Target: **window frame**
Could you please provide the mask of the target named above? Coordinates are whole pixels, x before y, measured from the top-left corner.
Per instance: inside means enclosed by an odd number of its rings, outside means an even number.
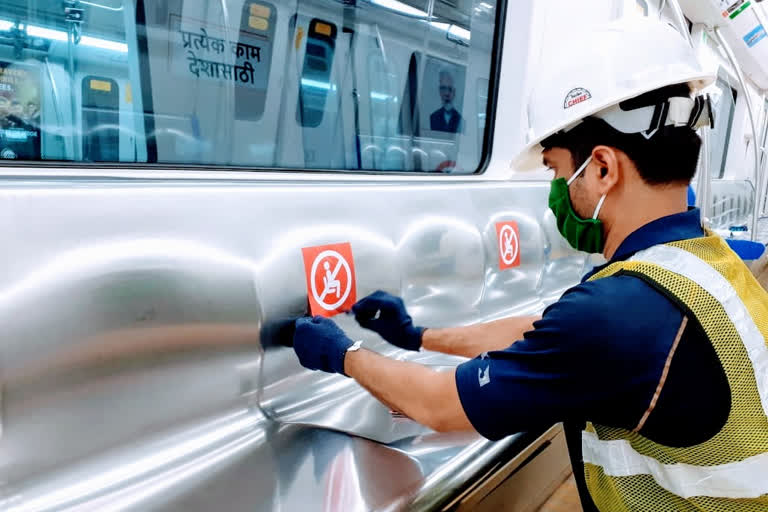
[[[249,180],[294,178],[303,181],[314,178],[318,181],[353,180],[369,181],[373,178],[378,178],[382,181],[400,181],[404,180],[433,182],[440,181],[474,182],[485,173],[492,159],[505,29],[509,0],[497,0],[490,58],[488,101],[486,113],[486,127],[480,151],[481,156],[476,170],[472,173],[452,175],[409,171],[383,171],[358,169],[322,169],[238,166],[181,163],[167,164],[157,162],[158,151],[155,138],[148,136],[155,131],[153,115],[144,115],[147,162],[94,162],[51,160],[30,161],[26,160],[0,161],[0,176],[9,174],[18,175],[18,170],[44,169],[51,172],[30,172],[29,176],[44,178],[50,175],[58,177],[79,176],[110,178],[152,180],[183,179],[202,179],[231,180],[238,178]],[[137,0],[134,20],[140,57],[138,61],[142,103],[145,113],[154,113],[151,83],[151,74],[148,55],[148,40],[145,16],[146,0]]]

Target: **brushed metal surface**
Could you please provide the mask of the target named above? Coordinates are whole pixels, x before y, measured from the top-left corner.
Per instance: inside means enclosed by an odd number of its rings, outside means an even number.
[[[421,182],[298,182],[254,181],[240,183],[164,181],[8,179],[0,194],[0,229],[8,241],[0,267],[0,299],[3,429],[0,444],[2,510],[212,510],[309,510],[411,508],[466,481],[467,473],[455,463],[501,452],[514,438],[494,444],[476,437],[437,435],[406,419],[396,418],[350,379],[302,369],[290,348],[260,346],[259,333],[264,321],[305,312],[307,295],[301,247],[349,241],[353,250],[359,298],[379,288],[404,296],[418,324],[435,326],[465,324],[540,310],[553,294],[578,280],[585,259],[561,246],[545,211],[548,184],[460,182],[435,185]],[[441,368],[455,366],[461,359],[426,352],[406,354],[356,326],[353,319],[341,314],[339,324],[374,350]],[[519,223],[522,265],[514,270],[499,272],[495,221],[514,220]]]

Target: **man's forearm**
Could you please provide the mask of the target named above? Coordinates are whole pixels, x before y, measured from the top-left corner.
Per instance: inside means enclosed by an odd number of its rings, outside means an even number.
[[[439,329],[427,329],[424,333],[422,341],[422,347],[427,350],[473,358],[485,352],[505,349],[518,340],[522,339],[524,333],[533,330],[533,323],[541,318],[540,316],[530,316],[526,317],[512,317],[492,322],[462,327]]]
[[[455,382],[455,371],[437,372],[421,365],[390,359],[370,351],[362,350],[347,353],[344,364],[346,374],[353,378],[380,401],[420,423],[440,432],[473,430],[462,407]]]

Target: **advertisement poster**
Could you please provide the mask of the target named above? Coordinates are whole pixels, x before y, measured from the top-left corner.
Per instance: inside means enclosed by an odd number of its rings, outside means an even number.
[[[40,123],[40,104],[41,100],[39,71],[37,67],[32,66],[0,61],[0,159],[12,159],[41,160]]]

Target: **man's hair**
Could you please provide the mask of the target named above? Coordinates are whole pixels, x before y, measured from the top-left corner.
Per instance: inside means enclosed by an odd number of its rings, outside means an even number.
[[[689,184],[696,172],[702,141],[692,128],[668,126],[661,129],[649,140],[639,133],[631,134],[623,133],[615,129],[602,119],[589,117],[576,127],[569,131],[556,134],[544,140],[541,145],[546,149],[557,147],[566,149],[571,153],[574,167],[578,167],[587,160],[596,146],[603,145],[615,148],[625,153],[634,164],[644,182],[650,185],[675,184]],[[621,103],[621,107],[626,110],[655,105],[671,97],[690,97],[690,90],[688,84],[679,84],[653,91]]]

